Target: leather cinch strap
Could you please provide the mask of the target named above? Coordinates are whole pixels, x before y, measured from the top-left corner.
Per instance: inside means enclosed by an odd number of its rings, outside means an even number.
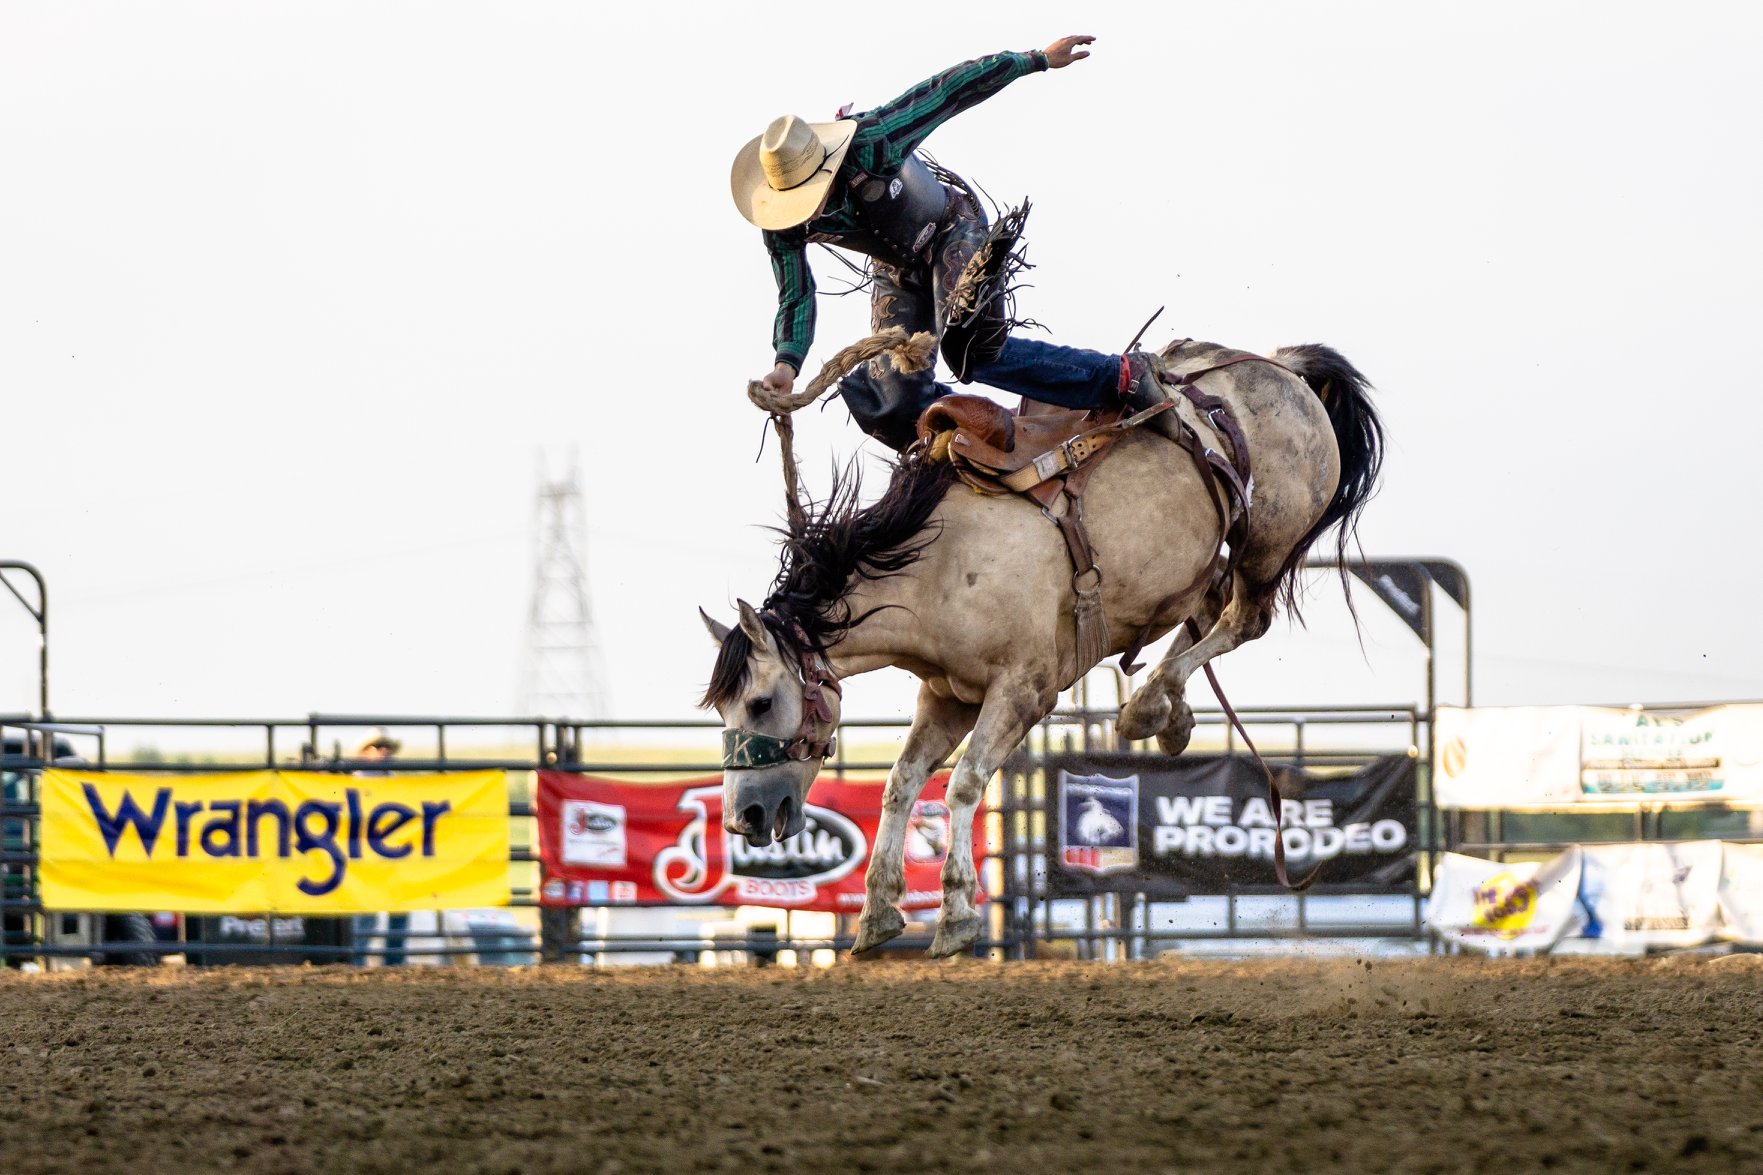
[[[1284,844],[1283,801],[1272,773],[1227,699],[1210,662],[1203,667],[1213,691],[1230,724],[1253,755],[1267,782],[1269,805],[1275,822],[1274,865],[1277,881],[1292,892],[1303,892],[1312,886],[1320,873],[1320,862],[1302,879],[1296,883],[1291,882],[1287,871]],[[1190,618],[1186,623],[1187,629],[1193,639],[1198,641],[1201,635],[1197,624]]]

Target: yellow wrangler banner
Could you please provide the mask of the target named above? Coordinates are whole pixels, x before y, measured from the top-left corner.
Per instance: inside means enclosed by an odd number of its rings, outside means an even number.
[[[505,774],[499,770],[451,774],[362,776],[268,771],[220,775],[141,775],[48,769],[42,779],[41,897],[47,909],[213,913],[345,913],[494,906],[508,903],[509,820]]]

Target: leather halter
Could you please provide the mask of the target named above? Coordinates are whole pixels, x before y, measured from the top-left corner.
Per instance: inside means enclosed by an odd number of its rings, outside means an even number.
[[[811,644],[801,626],[793,621],[787,625],[803,691],[803,716],[795,736],[785,739],[744,728],[726,729],[723,735],[723,769],[754,769],[792,762],[823,760],[837,752],[836,725],[827,693],[842,698],[842,687],[826,658]],[[816,738],[817,727],[826,727],[825,737]]]

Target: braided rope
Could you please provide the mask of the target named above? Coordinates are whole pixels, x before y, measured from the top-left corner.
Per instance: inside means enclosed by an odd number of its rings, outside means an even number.
[[[803,391],[789,394],[776,393],[766,389],[761,381],[750,381],[747,390],[749,400],[762,410],[774,416],[792,413],[814,402],[829,388],[861,364],[879,356],[887,356],[901,372],[912,372],[924,369],[934,360],[937,339],[928,331],[908,336],[902,328],[892,327],[848,346],[837,352]]]
[[[747,395],[753,404],[769,414],[780,442],[788,521],[792,531],[799,534],[806,519],[801,501],[799,468],[794,455],[792,413],[814,402],[828,389],[861,364],[885,354],[902,373],[922,370],[935,360],[937,341],[931,332],[919,332],[910,336],[901,328],[892,327],[850,345],[835,353],[803,392],[788,394],[773,392],[757,380],[748,382]]]

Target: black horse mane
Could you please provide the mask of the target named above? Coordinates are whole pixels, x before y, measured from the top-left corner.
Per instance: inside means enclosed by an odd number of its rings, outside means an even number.
[[[805,504],[800,518],[779,529],[782,551],[779,571],[759,614],[781,649],[794,649],[798,642],[797,629],[813,650],[823,653],[880,608],[853,616],[846,598],[856,582],[884,579],[900,574],[916,562],[938,533],[930,518],[956,477],[948,463],[931,464],[909,456],[894,466],[886,492],[870,506],[860,505],[860,477],[854,464],[835,476],[825,501]],[[737,624],[723,642],[700,706],[715,707],[739,697],[748,683],[752,641]]]

